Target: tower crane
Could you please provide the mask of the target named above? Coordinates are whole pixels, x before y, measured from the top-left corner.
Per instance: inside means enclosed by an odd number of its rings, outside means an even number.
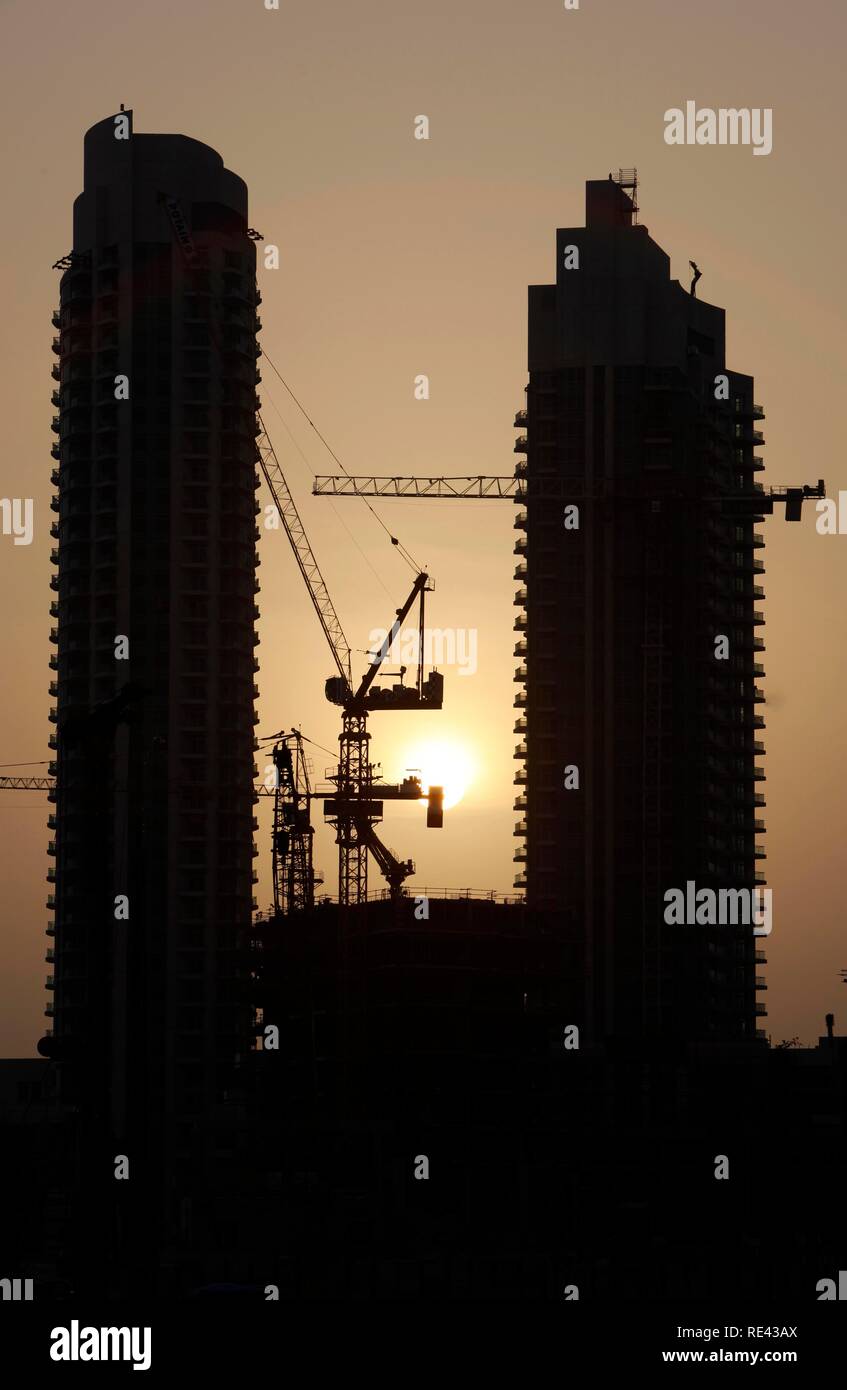
[[[314,905],[314,888],[324,880],[315,873],[313,865],[313,847],[314,829],[311,823],[312,791],[302,732],[293,729],[290,734],[279,734],[272,752],[275,776],[272,840],[273,892],[275,914],[287,917],[298,911],[309,911]]]
[[[373,710],[441,709],[443,702],[443,676],[436,671],[424,676],[423,639],[425,594],[432,589],[428,573],[420,571],[378,652],[371,654],[368,670],[354,689],[351,665],[351,649],[261,415],[257,413],[259,430],[256,441],[257,459],[329,646],[338,674],[326,679],[325,697],[343,709],[337,769],[330,775],[333,791],[309,794],[324,799],[326,817],[334,827],[339,848],[339,902],[345,906],[367,899],[368,852],[373,854],[388,880],[392,895],[397,895],[404,879],[415,870],[411,861],[400,861],[382,844],[373,827],[382,817],[382,804],[386,799],[419,800],[424,796],[419,779],[409,778],[396,788],[375,784],[369,750],[368,714]],[[373,685],[403,623],[417,602],[419,631],[418,662],[414,686],[401,683],[390,688]],[[441,788],[430,787],[428,825],[440,825]]]
[[[512,475],[443,476],[439,477],[322,475],[315,478],[312,495],[338,497],[399,497],[429,500],[496,500],[518,502],[527,500],[560,501],[574,495],[573,484],[545,477],[543,491],[527,490],[525,467]],[[701,500],[722,503],[725,511],[734,514],[772,514],[776,503],[786,504],[786,521],[800,521],[803,500],[826,497],[825,481],[820,478],[815,485],[783,485],[766,488],[757,485],[752,492],[710,497]],[[597,493],[597,497],[623,494]]]

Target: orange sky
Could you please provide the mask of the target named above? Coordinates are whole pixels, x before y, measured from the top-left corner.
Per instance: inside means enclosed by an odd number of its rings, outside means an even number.
[[[263,344],[351,473],[511,473],[514,417],[526,382],[526,285],[554,279],[555,228],[583,223],[584,181],[625,165],[639,166],[642,218],[684,281],[690,257],[704,270],[697,294],[727,308],[729,366],[756,375],[756,398],[766,407],[766,484],[826,479],[831,494],[847,484],[838,431],[843,369],[845,179],[840,171],[845,14],[842,3],[715,0],[705,9],[668,0],[584,0],[574,13],[555,0],[428,0],[428,4],[300,0],[268,13],[260,0],[145,0],[144,5],[78,0],[70,6],[0,3],[5,69],[0,90],[7,195],[2,223],[2,496],[34,497],[36,537],[28,548],[0,536],[0,587],[5,650],[0,689],[0,763],[48,758],[51,340],[58,276],[49,266],[71,247],[71,204],[81,187],[83,131],[125,102],[140,132],[180,132],[210,143],[249,185],[251,224],[281,248],[281,269],[261,273]],[[818,537],[810,508],[801,528],[766,522],[767,868],[774,895],[768,998],[772,1036],[817,1037],[828,1009],[847,1032],[841,892],[845,783],[843,603],[847,537]],[[428,612],[432,625],[477,630],[477,674],[464,677],[447,667],[443,713],[374,716],[374,754],[391,780],[418,761],[419,742],[444,736],[466,750],[478,775],[439,833],[425,830],[423,808],[398,807],[383,828],[387,844],[418,862],[418,884],[510,890],[513,876],[513,509],[508,503],[392,503],[380,514],[437,581]],[[310,474],[338,471],[266,368],[262,409],[353,647],[362,649],[405,597],[412,578],[362,503],[313,500]],[[43,1025],[48,802],[41,796],[3,791],[0,1055],[31,1055]],[[260,734],[296,724],[330,750],[336,747],[339,712],[322,699],[331,660],[283,536],[271,531],[261,540]],[[674,148],[663,144],[663,111],[691,99],[708,106],[772,107],[775,151],[763,159],[744,148]],[[270,900],[267,802],[261,810],[259,904]],[[316,856],[335,888],[336,850],[322,826]],[[415,115],[429,115],[431,140],[413,140]],[[417,374],[430,376],[431,400],[413,399]],[[316,753],[318,775],[332,758]]]

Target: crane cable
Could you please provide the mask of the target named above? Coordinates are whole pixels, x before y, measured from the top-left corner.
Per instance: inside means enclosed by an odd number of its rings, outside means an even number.
[[[291,397],[295,404],[314,431],[334,461],[346,476],[350,478],[350,474],[326,440],[288,384],[285,380],[263,347],[262,355]],[[392,533],[366,498],[362,498],[375,519],[389,537],[393,546],[397,547],[401,556],[417,576],[422,571],[409,552]]]
[[[364,560],[387,595],[392,598],[391,592],[365,551],[348,525],[335,506],[331,509],[353,544]],[[269,392],[265,389],[263,394],[266,395],[295,449],[300,456],[306,468],[314,480],[316,475],[304,452],[285,419]]]

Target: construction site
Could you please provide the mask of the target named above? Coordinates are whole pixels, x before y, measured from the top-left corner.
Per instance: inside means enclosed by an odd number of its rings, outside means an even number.
[[[434,580],[388,530],[411,576],[379,644],[362,659],[351,645],[260,409],[261,366],[279,373],[259,343],[258,232],[248,226],[246,186],[209,147],[182,136],[136,135],[121,149],[110,117],[85,135],[85,189],[74,205],[73,249],[62,261],[54,346],[53,759],[46,778],[0,777],[0,787],[46,791],[51,805],[46,1022],[31,1107],[15,1120],[14,1168],[29,1173],[11,1239],[17,1265],[59,1296],[83,1289],[179,1297],[224,1284],[286,1298],[531,1298],[685,1297],[797,1290],[839,1261],[839,1228],[821,1217],[836,1199],[845,1152],[845,1048],[829,1024],[818,1048],[788,1053],[767,1045],[765,947],[745,924],[667,926],[663,898],[674,885],[765,885],[761,580],[766,518],[800,524],[806,500],[825,497],[823,479],[765,487],[753,378],[726,365],[724,311],[670,277],[669,258],[640,222],[636,170],[586,183],[586,225],[556,231],[555,283],[529,286],[526,401],[515,414],[514,473],[460,477],[319,475],[314,495],[471,507],[480,526],[494,502],[514,507],[515,651],[514,890],[415,891],[415,863],[385,841],[394,803],[416,803],[429,831],[461,836],[461,816],[444,815],[444,788],[411,773],[392,783],[380,774],[379,728],[450,704],[450,680],[427,660],[425,604]],[[280,690],[278,731],[256,737],[257,516],[269,505],[292,550],[303,610],[311,606],[329,652],[313,690],[339,711],[338,755],[320,779],[309,728],[293,727]],[[318,872],[313,840],[321,817],[338,847],[331,876]],[[717,1141],[736,1166],[729,1198],[708,1171]],[[417,630],[417,662],[387,669],[399,633]],[[259,911],[255,858],[271,862],[273,902]],[[104,1161],[129,1154],[132,1183],[103,1182]],[[273,800],[270,843],[255,839],[259,798]],[[742,1241],[754,1257],[730,1269],[727,1253]],[[787,1215],[778,1234],[763,1216],[778,1201]],[[115,664],[115,634],[127,634],[130,660]],[[124,371],[133,385],[125,406],[113,386]],[[780,1148],[782,1166],[760,1162],[769,1144]],[[789,1167],[815,1180],[782,1185]],[[274,772],[257,782],[260,752]]]

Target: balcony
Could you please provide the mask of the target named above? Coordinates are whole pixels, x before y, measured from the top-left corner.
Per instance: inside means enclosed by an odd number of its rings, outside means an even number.
[[[518,658],[526,657],[527,653],[527,643],[525,639],[522,639],[515,644],[513,655]]]
[[[766,1016],[768,1011],[767,1006],[764,1002],[756,1001],[754,1005],[754,1009],[756,1016]]]
[[[525,689],[516,693],[513,703],[513,708],[520,709],[526,709],[528,697]]]
[[[513,733],[517,735],[524,735],[527,731],[527,721],[525,717],[521,717],[516,720],[513,726]]]
[[[524,820],[517,823],[513,831],[513,836],[525,837],[528,832],[527,822]]]
[[[57,355],[61,355],[61,340],[60,336],[55,336],[52,338],[51,345],[52,351]]]
[[[513,856],[513,863],[526,863],[527,859],[527,851],[525,847],[519,847],[515,852]]]
[[[519,786],[526,785],[528,779],[526,769],[519,769],[516,773],[513,779],[513,784]]]
[[[515,517],[513,529],[520,530],[526,530],[528,525],[527,512],[522,510],[517,513]]]
[[[518,453],[526,453],[528,448],[528,440],[526,435],[521,435],[516,439],[513,452]]]
[[[513,755],[514,759],[526,759],[528,754],[527,745],[524,743],[519,743],[516,747]]]
[[[513,602],[515,606],[525,606],[527,602],[528,597],[526,588],[520,588],[516,593]]]
[[[528,627],[527,615],[524,613],[517,614],[513,626],[513,631],[518,632],[526,632]]]
[[[768,987],[767,982],[765,977],[761,975],[755,975],[755,990],[767,990]]]
[[[45,988],[49,990],[55,990],[55,978],[52,974],[45,977]]]
[[[513,554],[517,556],[525,556],[527,553],[528,542],[526,537],[523,536],[516,539],[513,549]]]
[[[526,665],[520,665],[515,671],[513,678],[515,682],[525,683],[528,676],[528,671]]]
[[[527,807],[527,797],[522,795],[517,797],[516,797],[513,803],[513,811],[518,812],[525,811]]]
[[[527,563],[524,561],[517,565],[513,574],[513,578],[516,582],[520,582],[526,580],[528,573]]]
[[[56,363],[51,366],[51,378],[57,381],[61,381],[61,368],[60,364]]]
[[[525,871],[515,877],[513,881],[513,887],[517,889],[522,889],[526,887],[527,880]]]
[[[514,428],[523,428],[527,423],[528,416],[526,408],[517,411],[514,420]]]
[[[45,963],[53,963],[55,958],[55,953],[54,948],[50,947],[51,948],[47,948],[45,955]]]

